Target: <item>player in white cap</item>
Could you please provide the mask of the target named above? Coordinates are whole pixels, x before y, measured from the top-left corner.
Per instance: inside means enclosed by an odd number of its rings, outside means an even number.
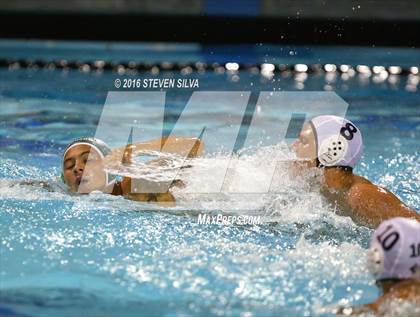
[[[372,183],[363,177],[353,174],[353,169],[361,157],[363,150],[363,141],[361,131],[349,120],[334,115],[324,115],[316,117],[305,123],[297,139],[291,146],[298,158],[303,159],[303,163],[298,161],[299,166],[323,168],[324,182],[323,194],[337,207],[342,214],[350,216],[355,222],[372,227],[376,227],[384,220],[399,216],[420,219],[420,215],[405,205],[392,193],[386,189]]]
[[[194,157],[202,154],[203,148],[202,141],[196,138],[174,137],[164,137],[160,139],[140,143],[130,144],[124,147],[112,150],[101,140],[94,138],[87,137],[75,140],[68,145],[63,154],[61,179],[66,184],[69,191],[76,193],[89,193],[93,191],[100,191],[116,195],[121,195],[133,200],[166,203],[173,203],[175,200],[170,191],[153,193],[132,193],[132,179],[129,177],[124,177],[118,181],[115,180],[115,176],[108,173],[104,168],[105,162],[105,158],[117,160],[122,157],[124,163],[130,163],[132,151],[161,151],[164,144],[166,152],[175,153],[183,156]],[[182,182],[175,180],[171,185],[182,185]]]
[[[414,308],[414,312],[415,316],[420,316],[420,222],[411,219],[403,218],[393,218],[382,223],[375,231],[371,239],[370,246],[368,253],[368,265],[371,272],[375,277],[378,285],[383,294],[376,300],[372,303],[352,308],[341,308],[340,313],[347,315],[368,312],[380,313],[389,308],[388,303],[397,302],[400,306],[402,301],[412,305],[408,309]]]

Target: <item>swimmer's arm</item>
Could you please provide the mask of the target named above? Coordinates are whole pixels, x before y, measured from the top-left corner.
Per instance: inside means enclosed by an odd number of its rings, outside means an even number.
[[[160,205],[164,206],[171,207],[175,206],[175,199],[173,195],[169,191],[161,193],[132,193],[132,179],[128,177],[124,177],[121,182],[119,188],[119,192],[118,194],[122,195],[128,199],[136,201],[147,202],[156,202]],[[135,180],[138,181],[140,180]]]
[[[168,192],[164,193],[158,193],[154,194],[150,193],[132,193],[124,196],[128,199],[136,201],[158,203],[158,205],[168,207],[172,207],[176,206],[174,197],[171,192]]]
[[[15,183],[12,185],[16,185],[31,186],[40,187],[49,191],[54,191],[54,190],[53,186],[49,183],[45,181],[31,180],[23,180]]]
[[[420,221],[420,215],[415,211],[406,206],[391,192],[383,188],[370,183],[357,183],[350,188],[346,198],[352,212],[352,218],[356,221],[372,227],[377,227],[382,221],[396,217],[414,218]]]
[[[163,137],[158,139],[152,140],[146,142],[136,143],[119,148],[113,150],[111,155],[117,155],[123,151],[127,161],[131,159],[128,157],[132,151],[158,151],[177,154],[181,156],[191,158],[196,157],[202,155],[204,147],[204,143],[200,139],[196,138],[192,138],[171,136],[172,137]]]
[[[202,155],[204,147],[204,143],[200,139],[196,138],[192,138],[171,136],[172,137],[163,137],[159,139],[153,140],[147,142],[134,144],[136,147],[136,149],[143,150],[149,150],[162,151],[177,154],[183,156],[192,157],[196,157]]]

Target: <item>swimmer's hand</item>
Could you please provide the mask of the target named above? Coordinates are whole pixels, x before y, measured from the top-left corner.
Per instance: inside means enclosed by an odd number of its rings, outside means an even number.
[[[203,155],[204,144],[199,138],[173,137],[164,137],[162,138],[140,143],[129,144],[123,147],[113,149],[110,154],[107,155],[104,160],[104,164],[109,168],[114,168],[120,163],[127,165],[133,164],[133,154],[141,152],[161,152],[177,154],[183,157],[192,158]]]
[[[128,165],[132,164],[132,155],[133,151],[135,148],[135,146],[131,144],[125,146],[122,157],[122,162],[124,165]]]
[[[114,149],[109,154],[105,156],[104,161],[104,165],[108,168],[115,168],[121,163],[125,165],[129,165],[133,163],[132,157],[133,155],[133,150],[135,150],[135,145],[128,144],[125,147]]]

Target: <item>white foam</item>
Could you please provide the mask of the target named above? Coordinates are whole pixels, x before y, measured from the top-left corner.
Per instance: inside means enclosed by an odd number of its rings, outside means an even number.
[[[153,209],[164,210],[168,212],[197,214],[199,212],[218,212],[228,214],[236,214],[261,215],[263,222],[298,223],[313,224],[322,221],[326,221],[335,226],[355,226],[349,218],[336,216],[326,200],[321,195],[319,190],[320,176],[316,169],[303,171],[301,176],[297,177],[290,174],[288,164],[296,158],[289,150],[285,143],[275,146],[243,149],[238,155],[239,160],[231,164],[220,192],[216,193],[211,192],[222,168],[232,158],[225,154],[217,153],[185,162],[183,158],[170,154],[164,154],[163,163],[154,164],[153,168],[142,162],[138,162],[133,166],[128,168],[118,163],[114,168],[126,169],[127,173],[139,174],[146,178],[165,180],[173,178],[173,174],[166,175],[171,171],[186,184],[185,188],[173,187],[172,191],[176,198],[178,204],[174,207],[169,207],[154,205]],[[78,212],[91,209],[93,201],[98,209],[98,202],[106,202],[107,208],[120,209],[125,206],[131,210],[145,210],[150,209],[150,205],[137,202],[126,202],[122,197],[100,194],[95,194],[79,196],[72,196],[59,189],[50,191],[46,190],[39,186],[20,185],[13,181],[1,180],[0,185],[0,197],[30,200],[47,200],[56,199],[75,202],[73,210]],[[186,164],[190,167],[179,170],[179,167]],[[8,162],[12,165],[18,166],[17,162]],[[51,180],[50,184],[59,183]],[[266,179],[270,180],[268,188]]]

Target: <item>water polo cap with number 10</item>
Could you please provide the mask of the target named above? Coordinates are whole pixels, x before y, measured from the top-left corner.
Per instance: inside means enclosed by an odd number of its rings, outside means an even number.
[[[420,278],[420,222],[414,219],[398,217],[382,222],[375,231],[371,239],[370,246],[368,253],[369,270],[374,274],[377,279],[395,279]]]

